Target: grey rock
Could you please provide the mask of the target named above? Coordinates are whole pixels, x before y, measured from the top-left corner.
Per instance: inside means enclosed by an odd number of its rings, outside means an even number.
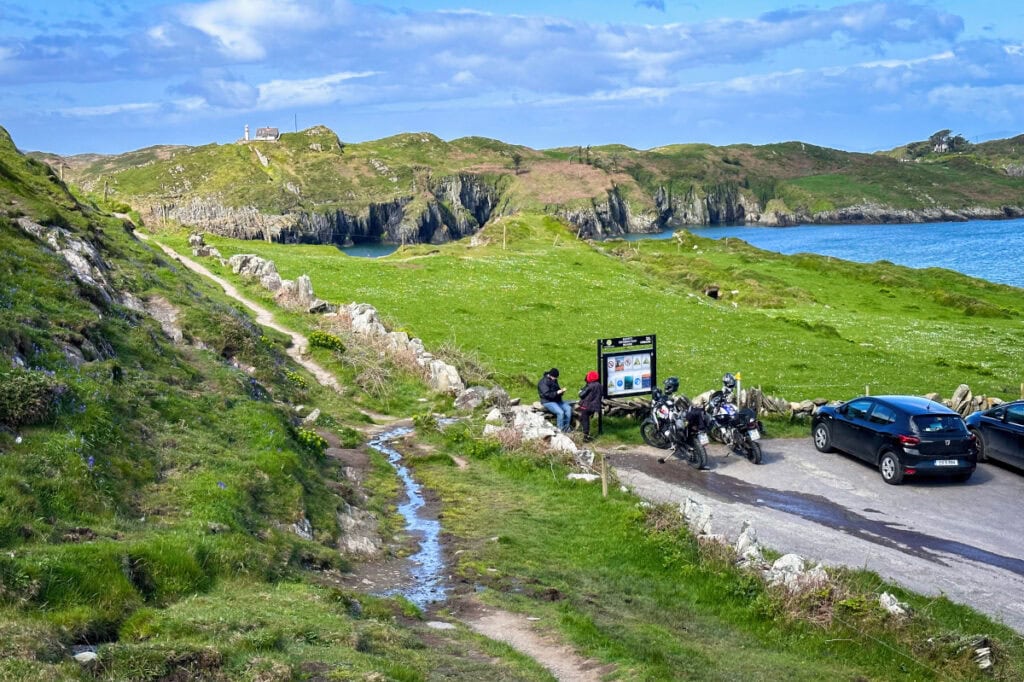
[[[893,595],[887,592],[883,592],[879,597],[879,603],[882,608],[890,614],[896,616],[907,616],[911,608],[905,603],[901,602]]]
[[[483,405],[486,397],[487,389],[483,387],[475,386],[467,388],[459,393],[456,398],[454,403],[456,408],[465,411],[471,411]]]
[[[290,530],[303,539],[313,541],[313,529],[309,520],[304,516],[298,521],[290,526]]]

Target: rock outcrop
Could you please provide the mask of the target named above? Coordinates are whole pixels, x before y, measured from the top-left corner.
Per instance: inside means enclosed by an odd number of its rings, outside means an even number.
[[[19,217],[14,221],[19,228],[39,241],[63,258],[70,268],[75,278],[87,291],[95,293],[105,303],[124,303],[121,296],[108,281],[109,268],[103,259],[98,249],[89,242],[79,238],[75,234],[64,228],[56,225],[44,226],[24,217]]]
[[[497,187],[472,174],[443,177],[419,196],[403,196],[388,201],[369,203],[363,212],[354,213],[340,209],[317,211],[301,210],[284,214],[269,214],[252,207],[232,207],[224,205],[214,197],[195,197],[179,202],[163,202],[142,208],[145,218],[156,222],[170,220],[204,231],[233,238],[285,243],[300,243],[350,245],[356,241],[395,243],[444,243],[473,234],[491,219],[501,197]]]
[[[325,301],[315,297],[311,281],[307,275],[301,275],[295,280],[283,280],[278,273],[273,262],[252,254],[237,254],[228,259],[228,264],[234,273],[250,279],[258,279],[262,286],[275,294],[275,298],[282,306],[296,310],[302,310],[312,313],[324,313],[333,311],[333,307]]]

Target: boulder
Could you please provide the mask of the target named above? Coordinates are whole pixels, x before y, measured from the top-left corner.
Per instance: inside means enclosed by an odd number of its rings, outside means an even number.
[[[969,387],[967,384],[960,384],[954,392],[950,400],[951,408],[961,414],[965,414],[965,410],[969,410],[970,405],[973,400],[973,396]]]
[[[427,379],[428,383],[433,390],[445,393],[457,394],[463,391],[465,387],[455,367],[440,360],[434,359],[429,363],[428,368],[429,373]]]
[[[791,592],[799,592],[819,587],[827,583],[828,577],[823,567],[819,563],[809,569],[804,558],[796,554],[786,554],[775,561],[766,572],[765,578],[769,585],[781,585]]]
[[[277,272],[271,272],[260,277],[260,283],[264,288],[273,293],[277,292],[283,285],[283,280]]]
[[[307,307],[307,312],[311,314],[328,314],[334,312],[334,306],[323,300],[318,298],[317,298]]]
[[[748,521],[744,521],[734,546],[734,550],[739,558],[738,564],[743,567],[752,566],[759,566],[764,563],[762,551],[757,538],[756,532],[752,524]]]
[[[557,452],[576,454],[578,449],[572,439],[566,435],[556,431],[555,434],[550,436],[547,442],[548,449]]]
[[[682,513],[688,524],[695,534],[700,535],[708,535],[711,531],[712,510],[710,506],[688,497],[682,507]]]
[[[471,411],[483,405],[487,392],[487,388],[477,386],[467,388],[459,393],[456,398],[454,403],[456,408],[465,411]]]
[[[910,608],[906,603],[901,602],[893,595],[887,592],[883,592],[879,597],[879,605],[890,614],[896,616],[904,616],[908,615]]]

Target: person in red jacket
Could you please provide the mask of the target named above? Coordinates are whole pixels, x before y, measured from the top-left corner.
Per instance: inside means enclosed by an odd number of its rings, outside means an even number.
[[[592,441],[590,434],[590,420],[592,415],[600,412],[602,408],[603,388],[599,380],[599,374],[595,371],[591,371],[585,376],[586,384],[579,394],[579,401],[578,405],[581,427],[584,437],[584,442]]]

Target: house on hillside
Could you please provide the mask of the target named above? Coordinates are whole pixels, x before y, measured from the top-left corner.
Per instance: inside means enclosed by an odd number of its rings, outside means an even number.
[[[275,142],[279,140],[280,134],[278,128],[270,127],[262,127],[256,129],[256,134],[254,138],[257,141],[271,141]]]

